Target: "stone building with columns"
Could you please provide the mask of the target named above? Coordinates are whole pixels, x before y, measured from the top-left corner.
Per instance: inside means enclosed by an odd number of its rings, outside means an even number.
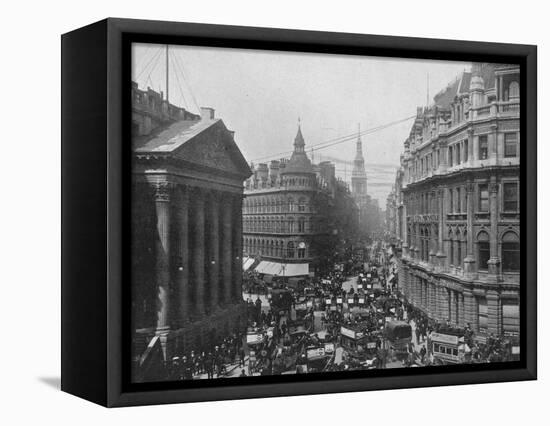
[[[243,214],[244,237],[244,252],[245,256],[256,261],[255,271],[270,276],[285,277],[303,277],[320,272],[327,266],[339,241],[353,234],[357,229],[357,209],[346,184],[335,177],[335,166],[328,161],[313,165],[305,151],[305,141],[299,126],[294,142],[294,151],[289,159],[273,160],[269,165],[261,163],[253,167],[253,174],[245,183]]]
[[[131,210],[132,224],[132,264],[131,277],[134,380],[150,380],[152,374],[142,368],[149,351],[154,344],[161,349],[164,360],[187,353],[192,350],[199,351],[219,337],[242,331],[246,324],[246,313],[242,293],[242,212],[243,182],[252,173],[234,140],[233,132],[227,129],[222,120],[215,117],[213,109],[203,108],[200,116],[185,112],[177,112],[161,121],[153,127],[140,125],[145,121],[143,114],[154,115],[158,110],[146,109],[142,114],[136,104],[145,100],[135,98],[140,93],[134,92],[134,111]],[[178,109],[164,101],[163,110]]]
[[[401,251],[399,284],[406,299],[430,317],[462,327],[469,324],[481,339],[489,334],[511,336],[519,336],[520,236],[520,199],[519,66],[474,63],[470,71],[464,72],[434,97],[431,107],[419,108],[405,145],[389,206],[395,210],[389,215],[395,222],[389,226]]]

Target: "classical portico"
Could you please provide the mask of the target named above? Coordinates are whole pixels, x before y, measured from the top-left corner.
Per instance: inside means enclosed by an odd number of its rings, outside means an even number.
[[[221,334],[240,331],[246,320],[245,307],[241,292],[242,214],[243,182],[251,173],[230,132],[220,119],[213,119],[213,112],[209,110],[200,120],[177,121],[151,136],[134,138],[132,212],[133,224],[132,229],[134,262],[132,272],[134,348],[134,359],[142,358],[148,343],[157,336],[162,348],[162,354],[165,360],[192,350],[197,351]]]

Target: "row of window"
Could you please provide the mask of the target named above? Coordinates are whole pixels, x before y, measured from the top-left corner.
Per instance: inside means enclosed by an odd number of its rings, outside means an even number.
[[[414,176],[426,176],[430,170],[435,170],[439,167],[440,159],[440,149],[429,153],[414,162],[413,167],[409,167],[409,180]],[[448,146],[447,150],[448,166],[452,167],[468,161],[469,155],[468,140],[464,140]],[[504,158],[513,158],[519,156],[519,137],[517,132],[504,133]],[[478,160],[487,160],[489,156],[488,145],[488,135],[480,135],[478,138]]]
[[[302,233],[310,231],[310,221],[304,217],[300,217],[296,219],[293,217],[288,218],[278,217],[275,218],[271,217],[266,218],[260,217],[243,217],[243,226],[244,232],[262,232],[285,233],[296,233],[294,232]]]
[[[519,305],[515,300],[501,300],[500,307],[500,316],[502,319],[502,333],[506,335],[517,335],[519,332]],[[460,324],[460,312],[464,312],[465,308],[464,302],[464,298],[460,292],[447,289],[445,294],[444,307],[445,305],[444,315],[449,321],[456,324]],[[413,276],[412,279],[416,279],[418,283],[416,299],[423,306],[427,307],[432,299],[434,304],[441,303],[437,301],[436,287],[423,279]],[[488,311],[487,298],[482,296],[476,296],[476,323],[471,325],[475,328],[477,332],[486,333],[488,329],[489,316]]]
[[[502,185],[502,208],[504,212],[519,212],[519,186],[518,182],[504,182]],[[490,207],[489,196],[489,184],[478,184],[478,200],[477,211],[482,212],[489,212]]]
[[[518,235],[510,230],[504,234],[501,240],[500,247],[500,251],[501,267],[503,272],[518,272],[520,269],[520,244]],[[448,241],[448,259],[451,266],[462,267],[463,261],[467,253],[467,238],[465,233],[461,235],[459,231],[454,234],[450,234]],[[476,243],[477,247],[477,263],[479,271],[487,271],[490,257],[490,242],[488,233],[483,231],[478,234]],[[409,247],[412,241],[419,241],[418,254],[421,261],[429,262],[429,254],[430,244],[434,242],[437,238],[437,234],[432,236],[428,231],[421,230],[418,240],[415,234],[409,234]]]
[[[308,249],[306,244],[302,242],[297,244],[295,242],[291,241],[286,244],[280,240],[270,240],[250,238],[243,238],[244,252],[251,255],[274,257],[289,259],[297,258],[302,259],[308,257]]]
[[[426,192],[409,199],[408,208],[409,214],[438,214],[438,202],[437,198],[433,192]],[[515,181],[501,183],[502,193],[502,205],[501,207],[503,212],[518,212],[520,207],[519,204],[519,183]],[[448,200],[449,213],[465,213],[467,210],[467,197],[465,188],[462,186],[453,187],[448,189]],[[490,204],[489,183],[481,183],[477,185],[477,212],[489,212]]]
[[[283,177],[281,182],[278,180],[271,177],[266,178],[268,179],[262,179],[254,178],[246,181],[244,186],[248,189],[252,189],[267,188],[276,186],[277,187],[281,186],[285,188],[294,187],[302,187],[311,188],[315,187],[315,179],[306,178],[288,177]]]
[[[247,214],[254,213],[268,213],[291,212],[307,212],[309,207],[306,197],[301,197],[296,200],[292,197],[244,197],[243,204],[243,213]]]

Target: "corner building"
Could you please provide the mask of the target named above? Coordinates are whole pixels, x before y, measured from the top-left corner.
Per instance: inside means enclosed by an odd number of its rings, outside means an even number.
[[[419,108],[409,136],[406,141],[390,204],[394,210],[389,216],[394,222],[389,227],[402,251],[399,282],[406,299],[432,318],[462,327],[470,324],[481,340],[489,334],[511,336],[519,336],[520,234],[520,151],[519,66],[476,64],[435,96],[432,107]]]
[[[305,141],[299,126],[294,142],[294,149],[290,159],[274,160],[269,164],[261,163],[253,167],[253,175],[245,183],[243,213],[244,239],[244,256],[256,259],[255,271],[263,274],[280,277],[303,277],[317,273],[328,267],[338,240],[354,234],[357,228],[357,208],[345,183],[336,179],[334,165],[326,161],[313,166],[305,151]]]

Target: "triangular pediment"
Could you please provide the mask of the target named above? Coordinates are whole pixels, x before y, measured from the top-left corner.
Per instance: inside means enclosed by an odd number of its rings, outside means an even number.
[[[194,164],[223,172],[240,175],[246,178],[251,175],[250,168],[241,153],[233,138],[232,132],[227,129],[221,120],[216,120],[209,126],[189,139],[175,150],[172,155],[177,158]]]

